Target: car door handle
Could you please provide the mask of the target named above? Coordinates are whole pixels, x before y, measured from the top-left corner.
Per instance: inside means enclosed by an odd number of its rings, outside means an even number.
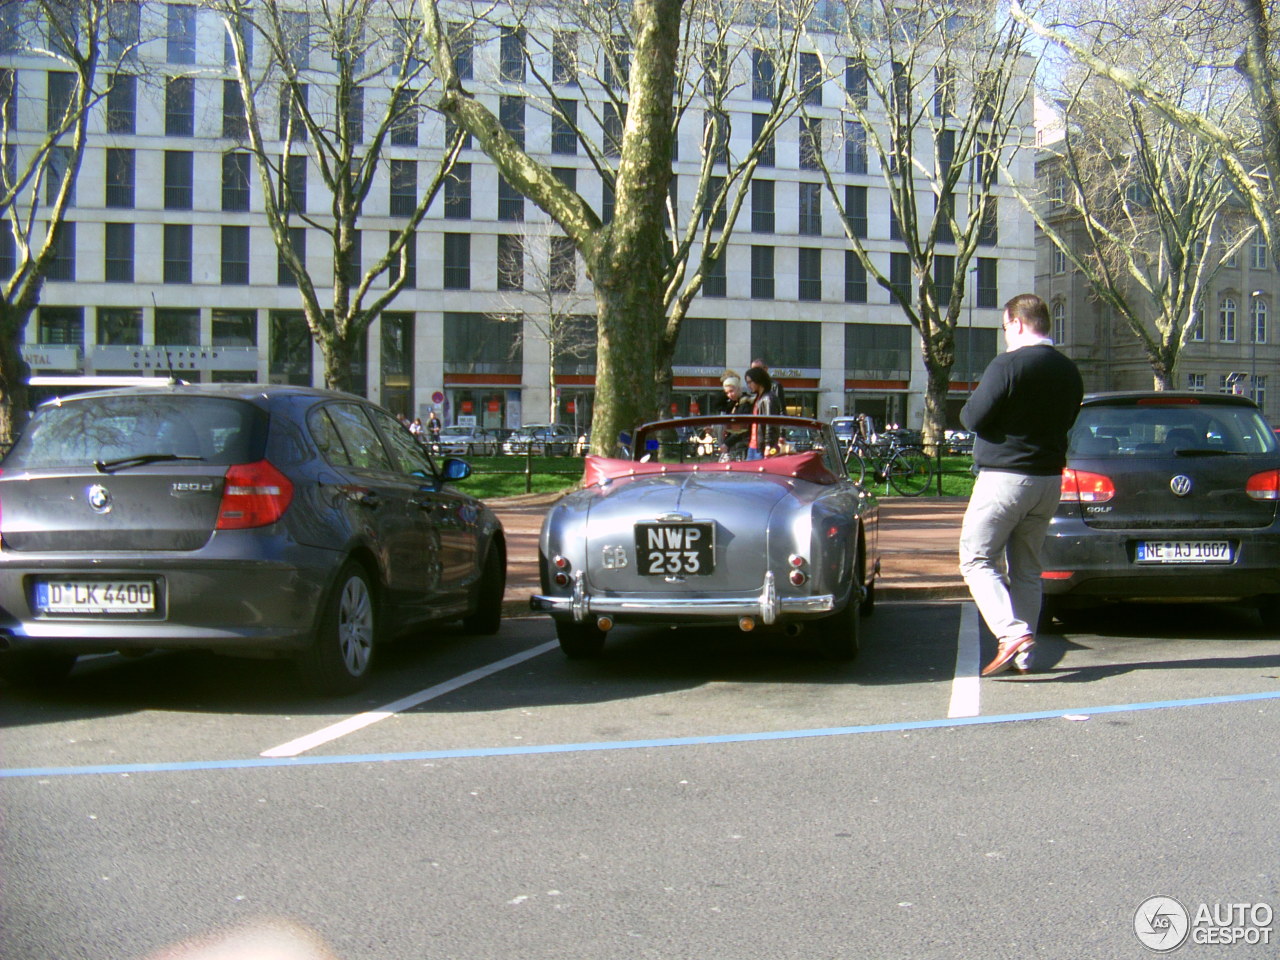
[[[338,488],[346,499],[361,506],[372,508],[378,507],[381,501],[376,491],[356,485],[343,485]]]

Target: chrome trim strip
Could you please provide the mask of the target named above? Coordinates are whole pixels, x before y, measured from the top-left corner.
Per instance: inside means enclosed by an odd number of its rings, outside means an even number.
[[[584,594],[581,598],[584,612],[579,616],[578,598],[535,595],[530,598],[530,609],[544,612],[570,614],[581,623],[588,615],[619,614],[726,617],[760,616],[766,624],[776,622],[779,615],[829,613],[835,609],[834,596],[829,594],[800,597],[774,597],[772,608],[765,607],[763,596],[752,598],[632,598],[596,597]],[[772,619],[764,620],[767,608],[772,610]]]

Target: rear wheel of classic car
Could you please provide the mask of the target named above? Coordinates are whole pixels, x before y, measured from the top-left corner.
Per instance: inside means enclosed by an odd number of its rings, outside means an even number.
[[[335,695],[356,691],[366,681],[374,655],[376,621],[374,596],[367,573],[359,564],[349,560],[340,571],[333,594],[326,600],[326,606],[315,641],[296,663],[305,685],[318,694]]]
[[[20,653],[10,653],[0,656],[0,678],[15,687],[37,687],[50,686],[64,681],[75,665],[77,657],[71,654],[61,654],[43,653],[36,654]]]
[[[854,560],[854,581],[851,586],[850,597],[844,608],[828,617],[812,622],[808,628],[814,633],[819,652],[827,659],[835,661],[845,661],[855,659],[859,653],[862,612],[862,565],[859,559]]]
[[[464,629],[471,634],[490,635],[498,631],[501,624],[503,596],[505,592],[506,571],[499,544],[495,542],[490,544],[485,560],[477,593],[475,611],[462,620]]]
[[[571,659],[591,659],[599,656],[602,652],[606,637],[606,633],[598,628],[594,623],[581,623],[558,619],[554,622],[559,643],[563,654]]]

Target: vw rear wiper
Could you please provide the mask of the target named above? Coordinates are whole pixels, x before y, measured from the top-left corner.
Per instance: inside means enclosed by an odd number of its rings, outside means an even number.
[[[1191,457],[1206,456],[1219,456],[1240,455],[1240,452],[1218,448],[1178,448],[1173,451],[1176,456],[1187,456]]]
[[[187,455],[171,453],[152,453],[127,457],[104,461],[96,460],[92,461],[94,468],[101,473],[110,473],[116,470],[158,462],[181,461],[205,461],[204,457],[196,455]]]

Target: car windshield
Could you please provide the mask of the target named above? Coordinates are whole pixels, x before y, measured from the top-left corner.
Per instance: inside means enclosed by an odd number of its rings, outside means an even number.
[[[217,466],[249,462],[262,457],[265,415],[251,404],[231,398],[157,393],[119,393],[63,400],[40,407],[4,462],[4,469],[58,468],[85,465],[193,459]]]
[[[665,421],[647,425],[638,431],[634,453],[637,459],[661,462],[697,463],[747,459],[754,429],[757,449],[765,450],[768,456],[805,453],[811,451],[826,453],[829,444],[827,428],[817,422],[775,417],[727,416]]]
[[[1276,437],[1256,409],[1243,405],[1202,403],[1153,402],[1134,404],[1085,404],[1071,432],[1068,456],[1107,457],[1129,457],[1213,454],[1229,455],[1270,453],[1277,449]]]

